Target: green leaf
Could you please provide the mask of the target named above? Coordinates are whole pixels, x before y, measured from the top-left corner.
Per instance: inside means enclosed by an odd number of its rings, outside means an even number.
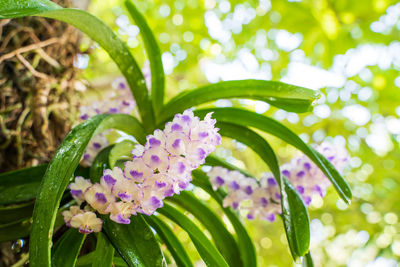
[[[259,135],[253,131],[245,127],[225,122],[217,121],[216,127],[220,128],[219,133],[224,136],[237,140],[245,144],[256,152],[263,160],[269,167],[271,171],[274,175],[278,183],[280,184],[281,176],[279,165],[275,154],[268,142],[263,138]]]
[[[235,240],[226,228],[226,227],[215,213],[211,211],[208,207],[199,201],[191,192],[187,192],[183,191],[180,194],[168,199],[178,204],[185,209],[194,215],[204,226],[210,233],[213,239],[216,246],[229,265],[230,266],[243,266],[240,256],[239,250]]]
[[[257,267],[257,261],[255,249],[254,245],[251,239],[248,234],[246,229],[236,213],[233,212],[231,208],[227,207],[228,208],[223,207],[223,201],[224,195],[222,195],[221,191],[214,191],[210,183],[206,174],[200,170],[194,170],[192,173],[193,179],[192,183],[197,186],[201,188],[208,193],[211,197],[215,199],[229,219],[235,231],[237,238],[237,242],[239,247],[241,258],[245,267]]]
[[[60,20],[70,24],[74,26],[86,34],[100,45],[110,56],[115,62],[125,77],[129,85],[135,100],[144,125],[148,131],[154,127],[154,113],[145,80],[140,68],[125,43],[121,41],[111,28],[99,19],[83,10],[66,8],[62,8],[50,1],[46,0],[17,0],[2,0],[0,3],[0,18],[14,18],[34,15]]]
[[[100,232],[100,233],[97,234],[97,238],[96,249],[94,253],[94,257],[92,263],[92,267],[111,267],[113,263],[114,253],[114,248],[107,238],[104,234]]]
[[[161,239],[166,245],[168,249],[173,257],[178,267],[192,267],[193,265],[188,254],[187,253],[182,244],[176,236],[175,234],[166,223],[159,219],[155,216],[148,216],[144,218],[157,233]]]
[[[128,159],[132,159],[132,155],[131,152],[136,144],[136,143],[130,140],[125,140],[121,142],[116,144],[115,145],[111,150],[109,156],[109,165],[113,168],[117,162],[117,161],[122,159],[124,160]]]
[[[209,112],[214,112],[213,117],[222,122],[233,122],[236,124],[248,127],[253,127],[273,135],[292,145],[303,152],[306,155],[321,169],[330,180],[341,198],[349,205],[353,194],[352,193],[350,187],[341,175],[327,159],[305,143],[301,138],[289,129],[280,123],[270,118],[247,110],[235,108],[215,108],[211,109],[196,110],[195,114],[202,117]]]
[[[50,10],[61,9],[61,7],[54,3],[49,1],[37,0],[3,0],[0,4],[0,19],[13,18],[27,16],[35,15],[39,13],[45,12]]]
[[[19,170],[14,171],[0,174],[0,205],[4,205],[21,202],[33,199],[37,193],[37,189],[44,174],[48,164],[43,164],[38,166]]]
[[[156,114],[163,106],[164,97],[165,79],[164,71],[162,62],[161,57],[161,52],[156,40],[151,30],[142,14],[136,8],[131,0],[126,0],[125,5],[132,18],[133,18],[140,30],[145,46],[146,51],[150,62],[151,76],[151,95],[153,104],[153,108]]]
[[[309,251],[310,238],[310,234],[309,217],[307,209],[298,193],[292,186],[284,176],[281,185],[281,193],[282,211],[283,211],[281,215],[284,223],[285,229],[286,234],[291,252],[292,255],[295,261],[297,261]]]
[[[34,205],[34,201],[30,201],[25,203],[7,206],[5,207],[0,207],[0,224],[7,224],[13,222],[24,220],[25,220],[31,217],[32,215]]]
[[[102,149],[96,156],[90,168],[90,178],[93,183],[97,182],[98,184],[100,181],[100,179],[103,174],[104,169],[109,168],[109,163],[108,165],[110,151],[112,150],[115,145],[111,145]]]
[[[58,207],[62,196],[81,158],[88,143],[93,136],[106,129],[113,128],[123,131],[135,136],[143,134],[139,122],[132,116],[120,114],[105,114],[95,116],[80,124],[71,131],[64,140],[56,152],[51,161],[43,178],[36,200],[33,216],[33,222],[30,243],[30,263],[33,266],[50,266],[51,253],[50,251],[52,243],[51,240]]]
[[[319,167],[325,174],[329,179],[333,185],[339,195],[344,202],[349,205],[351,204],[352,194],[351,188],[346,181],[336,169],[329,160],[313,148],[309,147],[308,155]],[[315,156],[311,158],[311,154],[309,151],[312,151]]]
[[[195,106],[215,100],[223,98],[241,98],[261,100],[266,101],[278,107],[295,112],[304,112],[309,111],[313,101],[319,97],[319,93],[312,90],[275,81],[255,80],[243,80],[239,81],[229,81],[221,82],[204,86],[197,89],[185,91],[170,100],[158,114],[157,124],[163,122],[186,109]]]
[[[281,179],[281,174],[278,162],[275,154],[267,141],[262,138],[261,136],[247,128],[233,124],[220,122],[215,125],[220,128],[219,134],[228,137],[233,138],[247,145],[257,153],[269,167],[275,178],[280,186],[282,212],[282,216],[288,240],[292,255],[295,260],[304,255],[309,250],[310,236],[309,219],[307,210],[301,198],[293,187],[288,183],[286,179]]]
[[[117,251],[129,266],[152,266],[157,267],[166,265],[164,256],[159,245],[156,240],[154,235],[150,228],[143,218],[143,215],[139,214],[131,217],[131,223],[128,225],[116,223],[109,219],[109,215],[103,215],[99,216],[103,219],[103,231]],[[91,177],[92,181],[99,181],[104,169],[109,167],[109,159],[110,147],[107,147],[98,154],[95,159],[97,169],[91,169],[92,176]]]
[[[0,225],[0,242],[3,242],[15,240],[29,235],[32,223],[30,219],[24,221],[9,223],[11,224]]]
[[[108,218],[108,216],[101,216],[104,221],[103,224],[103,230],[117,251],[129,266],[152,266],[156,267],[161,266],[167,266],[161,249],[154,236],[154,234],[146,222],[141,214],[139,214],[131,217],[131,223],[128,225],[115,223]]]
[[[10,241],[15,240],[19,238],[25,237],[29,235],[32,223],[31,217],[33,210],[33,206],[34,205],[30,206],[31,210],[28,209],[29,205],[27,205],[26,213],[21,210],[21,213],[17,214],[22,218],[17,221],[9,222],[5,224],[0,224],[0,242]],[[55,225],[54,227],[55,229],[64,224],[63,215],[62,217],[61,212],[68,208],[74,202],[70,202],[60,208],[57,214]],[[25,204],[31,204],[30,202]],[[7,217],[5,220],[9,220]]]
[[[84,267],[91,267],[94,260],[95,255],[95,251],[91,252],[78,258],[78,259],[75,266]],[[115,256],[113,259],[113,266],[116,267],[126,267],[128,266],[124,260],[122,258],[118,257]]]
[[[71,228],[67,230],[57,242],[54,247],[52,253],[52,266],[59,267],[67,267],[71,266],[71,267],[75,266],[75,263],[79,254],[79,252],[85,239],[86,235],[82,234],[76,229]]]
[[[161,214],[165,216],[177,224],[188,233],[190,237],[207,266],[228,266],[228,265],[222,256],[214,246],[207,238],[201,230],[189,219],[183,214],[168,204],[164,203],[164,207],[158,209],[157,211]]]
[[[310,252],[309,252],[303,257],[302,262],[302,266],[305,267],[314,267],[314,263]]]
[[[40,183],[46,171],[48,164],[43,164],[38,166],[27,168],[22,169],[15,171],[4,173],[0,175],[0,205],[7,205],[17,203],[25,202],[31,200],[35,198],[40,185]],[[80,175],[88,178],[89,169],[84,167],[79,166],[75,172],[75,175]]]

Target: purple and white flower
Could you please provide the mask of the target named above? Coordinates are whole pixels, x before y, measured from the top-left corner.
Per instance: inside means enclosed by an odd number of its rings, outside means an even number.
[[[112,86],[112,90],[102,97],[102,100],[92,101],[89,106],[81,106],[79,111],[80,115],[79,117],[81,121],[86,120],[91,117],[100,114],[113,114],[118,113],[129,114],[133,111],[136,106],[136,102],[133,98],[128,86],[124,78],[118,78],[113,81]],[[81,164],[85,166],[90,166],[98,153],[104,148],[110,144],[106,137],[111,131],[111,129],[96,136],[92,139],[87,147],[82,159]]]
[[[310,205],[311,202],[314,195],[319,195],[320,197],[324,197],[327,189],[331,184],[329,180],[321,170],[309,158],[304,155],[294,158],[288,163],[283,165],[281,168],[283,175],[287,178],[302,197],[306,205]],[[349,160],[349,156],[345,148],[340,146],[334,146],[332,143],[324,142],[315,149],[329,160],[336,169],[341,173],[342,173]]]
[[[91,211],[85,211],[83,212],[78,214],[72,217],[70,224],[71,227],[76,228],[83,234],[88,234],[94,232],[100,232],[102,227],[102,221],[101,219],[97,217],[95,213]]]
[[[240,209],[246,211],[248,219],[254,219],[257,217],[271,221],[275,220],[276,214],[281,214],[281,197],[279,187],[272,174],[268,172],[263,174],[258,183],[254,178],[247,177],[238,171],[231,171],[218,166],[211,169],[208,174],[213,189],[223,188],[227,191],[227,195],[223,201],[224,208],[229,206],[235,209]],[[301,196],[305,204],[309,206],[314,195],[325,196],[327,187],[330,186],[330,182],[323,172],[309,159],[305,155],[291,159],[290,163],[285,164],[281,167],[282,173],[291,183]],[[328,159],[339,172],[343,172],[345,166],[347,165],[349,157],[347,152],[344,147],[336,147],[329,143],[325,142],[315,149]]]
[[[132,160],[125,162],[124,170],[117,167],[105,170],[99,182],[88,185],[83,178],[77,177],[76,181],[70,185],[71,191],[81,202],[85,201],[94,210],[101,214],[110,214],[110,219],[118,223],[126,224],[130,223],[130,216],[139,213],[150,215],[163,205],[163,200],[186,189],[191,181],[191,172],[205,162],[206,157],[215,150],[221,141],[221,137],[218,133],[218,129],[214,127],[216,121],[211,118],[211,113],[207,114],[204,121],[195,116],[191,110],[187,110],[182,114],[177,114],[171,122],[167,123],[164,130],[156,130],[153,134],[148,136],[145,146],[137,144],[132,152]],[[248,193],[255,188],[254,184],[249,182],[243,192]],[[67,212],[64,217],[73,228],[72,220],[74,216]],[[82,223],[83,218],[79,218],[79,222]],[[80,190],[78,195],[74,190]],[[80,224],[81,229],[87,229]]]

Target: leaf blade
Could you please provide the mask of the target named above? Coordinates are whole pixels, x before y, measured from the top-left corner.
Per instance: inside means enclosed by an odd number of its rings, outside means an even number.
[[[104,232],[117,251],[129,266],[152,266],[157,267],[162,266],[166,266],[165,259],[152,231],[141,214],[131,217],[131,223],[128,225],[115,223],[105,216],[102,216],[103,220],[103,226]]]
[[[130,140],[125,140],[121,142],[116,144],[115,145],[111,150],[109,156],[109,165],[113,168],[117,162],[117,161],[122,159],[124,160],[133,158],[131,152],[134,148],[136,144],[136,143]]]
[[[274,81],[256,80],[243,80],[239,81],[226,81],[208,85],[192,90],[185,91],[169,101],[159,113],[157,123],[163,122],[170,118],[175,114],[181,112],[186,109],[201,104],[223,98],[243,98],[261,100],[265,101],[267,99],[270,103],[282,108],[284,108],[284,106],[279,105],[280,101],[284,104],[290,102],[291,104],[289,109],[286,110],[297,112],[303,112],[308,111],[313,101],[319,97],[318,93],[312,90],[282,83]]]
[[[188,233],[190,237],[204,261],[208,266],[228,266],[228,265],[222,256],[214,246],[197,226],[184,215],[174,208],[168,204],[164,203],[164,207],[158,209],[159,213],[165,216],[180,226]]]
[[[302,266],[305,267],[314,267],[314,263],[310,252],[308,252],[303,258],[302,262]]]
[[[26,168],[15,171],[4,173],[0,175],[0,205],[6,205],[24,202],[34,199],[40,186],[40,183],[46,171],[48,164],[43,164],[38,166]],[[88,177],[89,169],[84,167],[79,166],[75,172],[75,175],[79,175],[83,176]]]
[[[179,267],[183,266],[190,267],[194,266],[190,259],[189,255],[187,253],[182,244],[167,224],[155,216],[149,216],[145,218],[151,227],[155,229],[157,233],[167,246],[168,249],[174,258],[176,263]]]
[[[215,199],[229,219],[235,231],[240,252],[240,253],[244,266],[249,267],[257,267],[257,259],[254,245],[245,228],[243,224],[240,220],[238,216],[233,212],[231,208],[223,206],[223,201],[224,195],[222,195],[220,191],[214,191],[210,183],[206,174],[202,170],[197,169],[192,172],[193,179],[192,183],[197,186],[201,188],[206,192],[213,198]]]
[[[32,215],[34,205],[34,201],[30,201],[28,202],[4,207],[0,207],[0,224],[5,224],[30,218]]]
[[[240,256],[239,250],[235,240],[218,217],[206,206],[201,202],[190,192],[182,191],[180,195],[176,195],[169,199],[187,210],[195,216],[209,231],[215,243],[217,248],[225,259],[229,266],[243,266]]]
[[[15,2],[7,1],[3,1],[0,4],[0,19],[15,18],[34,15],[38,13],[45,12],[51,10],[58,9],[62,8],[56,4],[52,2],[48,2],[44,4],[42,0],[20,0]]]
[[[35,196],[41,180],[47,168],[47,164],[42,164],[42,165],[0,174],[0,205],[5,205],[20,202],[26,201],[31,199]]]
[[[0,242],[12,241],[18,238],[21,238],[29,235],[31,227],[31,222],[28,218],[28,220],[21,221],[19,222],[15,222],[3,225],[0,225]]]
[[[71,267],[75,266],[76,261],[80,250],[87,235],[82,234],[76,229],[71,228],[67,230],[57,242],[53,248],[52,259],[52,266],[59,267],[67,267],[71,266]]]
[[[161,52],[155,37],[142,14],[139,12],[131,0],[126,0],[125,5],[132,18],[133,18],[139,28],[144,41],[146,51],[150,62],[151,76],[151,96],[154,110],[156,114],[162,108],[164,99],[165,77],[163,66],[161,59]]]
[[[100,232],[99,234],[98,232],[97,239],[96,248],[94,256],[92,263],[92,267],[111,267],[113,263],[114,255],[114,248],[104,234]]]

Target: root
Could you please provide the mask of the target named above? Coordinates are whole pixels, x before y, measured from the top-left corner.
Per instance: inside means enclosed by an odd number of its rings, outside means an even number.
[[[77,71],[74,67],[74,61],[79,49],[80,33],[73,27],[59,21],[33,17],[20,19],[6,20],[0,20],[0,172],[38,164],[48,162],[55,150],[71,127],[75,118],[79,100],[75,93],[74,85],[77,78]],[[68,2],[60,0],[56,2]]]

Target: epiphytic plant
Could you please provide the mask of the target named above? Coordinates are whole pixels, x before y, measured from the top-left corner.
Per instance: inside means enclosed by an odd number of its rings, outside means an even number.
[[[70,132],[48,164],[0,175],[0,240],[4,241],[30,235],[29,262],[31,266],[71,266],[75,264],[86,235],[81,233],[98,232],[95,250],[81,257],[78,262],[95,266],[125,265],[134,266],[162,266],[166,263],[156,235],[166,246],[178,266],[194,266],[183,246],[162,218],[167,218],[186,231],[206,264],[210,266],[256,266],[256,253],[251,240],[235,210],[240,208],[240,201],[246,199],[254,203],[249,209],[248,218],[258,217],[269,219],[278,214],[282,219],[291,253],[295,260],[302,258],[305,265],[313,265],[309,251],[310,232],[307,206],[311,193],[324,194],[327,177],[345,203],[350,203],[351,190],[334,165],[340,167],[346,157],[324,148],[315,149],[304,143],[300,137],[274,119],[240,108],[211,108],[186,110],[221,98],[259,99],[284,110],[301,113],[309,111],[318,94],[314,91],[280,82],[260,80],[245,80],[221,82],[182,92],[164,104],[165,79],[159,47],[148,25],[131,1],[125,1],[126,8],[140,29],[150,63],[151,75],[151,92],[149,93],[142,71],[127,47],[110,28],[97,18],[82,10],[63,8],[47,0],[1,0],[0,5],[0,18],[13,18],[25,16],[39,16],[56,19],[72,24],[98,43],[111,57],[124,75],[136,102],[139,118],[126,114],[100,114],[87,119]],[[220,136],[237,140],[254,150],[269,167],[271,172],[257,182],[252,175],[229,164],[211,153],[220,142]],[[117,129],[135,137],[137,144],[125,141],[105,148],[98,154],[89,168],[77,167],[92,137],[110,128]],[[281,169],[276,156],[268,141],[251,128],[272,134],[303,152],[307,157],[297,159]],[[184,191],[190,183],[203,189],[220,204],[235,231],[234,235],[229,232],[223,222],[210,208],[191,193]],[[212,241],[190,220],[174,206],[178,206],[194,215],[211,234]],[[53,244],[53,232],[65,223],[77,229],[69,229]],[[215,167],[208,174],[197,168],[204,163]],[[132,149],[134,155],[125,164],[121,164]],[[75,175],[80,176],[70,186],[71,194],[66,190]]]

